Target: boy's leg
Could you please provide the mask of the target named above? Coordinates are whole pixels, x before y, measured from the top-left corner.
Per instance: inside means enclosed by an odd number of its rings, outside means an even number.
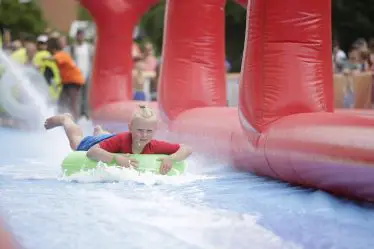
[[[50,129],[61,126],[64,128],[65,132],[70,144],[70,146],[72,150],[76,150],[77,147],[83,138],[83,133],[81,129],[74,121],[72,115],[65,113],[66,114],[61,114],[53,116],[47,119],[46,120],[44,125],[47,130]]]

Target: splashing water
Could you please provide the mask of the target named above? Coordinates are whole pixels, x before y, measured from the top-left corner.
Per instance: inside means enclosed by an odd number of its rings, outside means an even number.
[[[36,69],[17,64],[16,62],[12,61],[4,51],[0,50],[0,104],[8,114],[13,117],[34,125],[39,126],[43,123],[41,121],[49,116],[54,114],[55,108],[48,104],[51,102],[48,96],[48,85],[44,78]]]
[[[212,176],[197,175],[188,173],[184,173],[183,175],[173,176],[167,176],[155,174],[151,172],[139,172],[134,169],[130,169],[114,167],[109,167],[104,163],[99,162],[97,168],[88,171],[84,171],[74,174],[70,176],[62,176],[59,180],[65,181],[69,181],[81,183],[93,183],[116,182],[120,182],[131,181],[138,184],[143,184],[147,186],[151,186],[163,184],[163,185],[168,184],[174,185],[185,184],[191,182],[216,178]]]
[[[374,209],[337,199],[321,191],[298,188],[252,175],[229,170],[229,165],[214,165],[194,154],[188,161],[188,174],[179,177],[157,176],[150,174],[140,174],[133,170],[105,167],[99,168],[94,172],[84,172],[62,179],[60,164],[70,149],[62,128],[47,132],[34,132],[0,128],[0,149],[4,155],[0,161],[0,215],[4,216],[15,236],[25,249],[58,249],[89,248],[94,249],[109,248],[202,249],[245,249],[249,248],[280,249],[302,248],[309,249],[321,249],[330,248],[349,249],[374,248],[371,229],[374,225]],[[85,134],[91,133],[93,128],[92,124],[79,122]]]

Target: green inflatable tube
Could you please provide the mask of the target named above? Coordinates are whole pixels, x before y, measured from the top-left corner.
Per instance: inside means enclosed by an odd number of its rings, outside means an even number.
[[[85,151],[76,151],[69,153],[67,157],[63,160],[62,165],[62,170],[65,176],[69,176],[75,173],[83,171],[88,171],[96,168],[98,163],[95,161],[88,158]],[[156,160],[163,157],[166,155],[154,154],[132,154],[128,156],[135,159],[140,163],[136,171],[143,172],[151,172],[156,174],[160,174],[159,170],[161,162]],[[182,161],[180,162],[174,162],[171,169],[167,175],[170,176],[174,176],[183,174],[186,168],[186,162]],[[109,166],[117,166],[114,162],[107,165]]]

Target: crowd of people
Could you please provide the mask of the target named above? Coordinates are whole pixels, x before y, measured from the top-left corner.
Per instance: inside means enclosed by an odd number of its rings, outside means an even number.
[[[24,34],[20,34],[18,39],[12,39],[10,31],[5,32],[3,36],[2,47],[12,60],[20,64],[33,67],[38,70],[45,78],[50,89],[50,93],[57,102],[61,112],[68,112],[72,114],[75,119],[79,119],[82,115],[89,117],[89,111],[87,98],[93,59],[95,51],[95,39],[91,42],[86,39],[84,29],[78,29],[74,38],[69,41],[68,37],[55,31],[47,30],[42,34],[35,36]],[[158,74],[159,64],[154,51],[152,43],[148,42],[138,43],[134,40],[132,49],[133,65],[133,82],[134,100],[145,100],[144,86],[147,74],[150,78],[151,84],[151,92],[155,93],[157,84],[156,78]],[[154,99],[157,94],[153,94]]]
[[[77,30],[75,36],[70,39],[66,36],[54,31],[47,29],[44,33],[37,36],[33,36],[26,34],[18,34],[19,39],[12,39],[11,32],[8,31],[3,34],[2,45],[3,50],[17,63],[34,67],[44,76],[49,87],[51,96],[57,102],[61,112],[70,112],[75,119],[79,119],[82,115],[89,117],[88,99],[87,96],[90,83],[90,77],[95,49],[95,38],[91,42],[86,39],[85,31],[81,29]],[[156,101],[157,84],[160,65],[160,59],[156,57],[153,45],[149,42],[136,43],[134,39],[132,48],[133,68],[133,100],[146,100],[145,83],[149,79],[150,87],[151,99]],[[332,57],[334,73],[338,74],[342,74],[348,77],[358,73],[367,72],[374,72],[374,38],[368,41],[362,38],[358,38],[352,45],[348,51],[343,51],[337,40],[333,41],[333,50]],[[230,70],[230,65],[226,60],[226,71]],[[347,88],[347,92],[352,96],[352,89]]]
[[[333,56],[332,56],[334,68],[334,73],[345,73],[343,74],[366,72],[370,71],[374,72],[374,37],[368,41],[363,38],[358,38],[351,46],[347,52],[343,51],[340,46],[338,41],[333,41]]]
[[[332,56],[334,73],[337,74],[342,75],[346,78],[346,83],[343,88],[344,92],[344,97],[343,104],[345,108],[353,108],[355,103],[354,84],[354,76],[361,73],[374,73],[374,38],[367,40],[363,38],[358,38],[350,47],[346,53],[340,46],[338,41],[333,41],[333,52]],[[371,99],[373,106],[374,94],[374,88],[372,87]]]

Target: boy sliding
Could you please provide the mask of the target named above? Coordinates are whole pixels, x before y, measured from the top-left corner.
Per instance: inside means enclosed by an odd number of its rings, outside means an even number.
[[[44,125],[47,130],[57,127],[62,126],[64,129],[72,150],[81,151],[87,151],[87,157],[94,160],[109,163],[115,161],[119,166],[126,167],[137,167],[139,162],[125,155],[120,155],[116,153],[127,154],[165,154],[169,156],[161,158],[160,174],[167,174],[171,168],[173,161],[181,161],[186,159],[192,152],[190,148],[184,145],[170,143],[153,139],[157,126],[158,120],[153,110],[145,105],[139,105],[134,112],[131,120],[128,126],[129,132],[124,132],[116,134],[112,134],[104,130],[99,126],[95,126],[93,136],[84,137],[81,128],[73,121],[73,117],[67,113],[54,116],[47,118]]]

